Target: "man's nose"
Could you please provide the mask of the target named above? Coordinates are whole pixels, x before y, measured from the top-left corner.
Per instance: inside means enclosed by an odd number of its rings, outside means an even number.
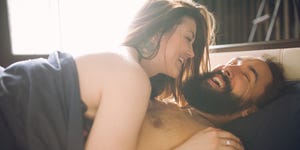
[[[229,66],[224,66],[222,70],[224,75],[225,75],[230,79],[239,74],[243,71],[242,70],[241,66],[237,65],[227,65]]]

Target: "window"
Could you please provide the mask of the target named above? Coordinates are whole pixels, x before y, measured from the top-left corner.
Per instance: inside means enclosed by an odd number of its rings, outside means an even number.
[[[45,54],[57,50],[73,53],[80,53],[90,51],[97,51],[110,50],[119,44],[125,33],[129,23],[138,8],[143,2],[143,0],[123,0],[117,1],[81,0],[28,0],[24,1],[20,0],[8,0],[8,8],[10,29],[12,45],[12,50],[14,54]]]

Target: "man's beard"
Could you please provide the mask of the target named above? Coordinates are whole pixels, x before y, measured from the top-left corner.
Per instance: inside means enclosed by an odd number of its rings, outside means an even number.
[[[183,93],[188,103],[193,107],[203,112],[204,112],[216,115],[222,115],[231,114],[240,110],[240,102],[238,98],[233,94],[231,93],[231,89],[230,82],[227,76],[223,75],[220,71],[218,72],[214,72],[206,73],[200,76],[194,77],[186,81],[184,85],[183,86]],[[213,77],[218,74],[220,74],[225,82],[225,87],[222,92],[214,89],[208,84],[207,80]]]

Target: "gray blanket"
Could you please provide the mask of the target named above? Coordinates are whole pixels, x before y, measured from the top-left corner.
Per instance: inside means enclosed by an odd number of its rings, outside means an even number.
[[[5,139],[14,144],[14,148],[20,150],[84,150],[83,124],[84,120],[83,115],[85,111],[85,107],[80,98],[78,78],[76,67],[73,58],[67,54],[59,52],[55,52],[46,59],[42,58],[19,62],[13,64],[6,68],[0,68],[0,117],[1,123],[0,128],[7,128],[7,134],[1,134],[0,136],[5,136],[9,135],[9,138],[1,137],[0,139]],[[1,145],[0,143],[0,149],[4,149]]]

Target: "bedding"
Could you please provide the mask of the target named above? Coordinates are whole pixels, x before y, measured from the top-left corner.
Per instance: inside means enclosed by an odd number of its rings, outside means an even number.
[[[0,92],[0,139],[3,140],[0,144],[0,149],[37,150],[82,150],[84,146],[83,127],[85,107],[80,99],[78,78],[75,63],[72,57],[64,53],[56,52],[50,55],[48,59],[43,58],[24,61],[16,63],[4,69],[0,70],[0,81],[1,85]]]
[[[247,117],[238,119],[224,125],[222,128],[231,132],[237,136],[242,140],[246,150],[300,150],[300,81],[294,81],[292,82],[287,82],[286,87],[275,101],[261,109],[257,112]]]

